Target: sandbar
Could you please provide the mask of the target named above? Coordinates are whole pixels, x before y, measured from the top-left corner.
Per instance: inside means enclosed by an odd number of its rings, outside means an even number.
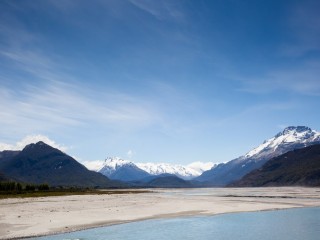
[[[0,239],[15,239],[36,236],[40,236],[79,230],[96,227],[149,219],[202,215],[210,215],[250,211],[258,211],[305,207],[320,207],[320,188],[288,187],[273,188],[217,188],[195,189],[150,189],[149,193],[130,194],[80,195],[51,197],[0,199]]]

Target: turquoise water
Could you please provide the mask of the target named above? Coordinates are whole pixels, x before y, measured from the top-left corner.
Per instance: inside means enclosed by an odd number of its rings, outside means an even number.
[[[123,240],[127,239],[138,240],[161,240],[165,239],[180,240],[192,239],[211,240],[249,240],[253,239],[264,240],[320,240],[320,208],[300,208],[287,210],[226,214],[207,217],[196,217],[150,220],[98,228],[86,230],[70,233],[38,238],[33,238],[39,240],[45,239],[48,240],[78,240]]]

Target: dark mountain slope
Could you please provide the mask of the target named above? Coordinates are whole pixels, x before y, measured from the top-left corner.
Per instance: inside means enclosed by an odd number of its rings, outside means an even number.
[[[138,180],[137,182],[146,183],[147,183],[157,178],[166,177],[177,177],[176,175],[167,173],[165,173],[163,174],[155,175],[151,175],[149,176]]]
[[[89,187],[116,187],[120,185],[115,182],[111,181],[106,177],[99,173],[90,171],[71,157],[60,151],[42,142],[28,145],[19,153],[3,162],[0,166],[0,172],[4,173],[7,177],[16,179],[23,182],[34,183],[38,184],[43,183],[47,183],[52,186],[66,186]]]
[[[137,180],[151,176],[150,174],[141,169],[134,165],[123,165],[110,175],[110,179],[125,181],[132,181]]]
[[[0,154],[0,169],[5,163],[6,165],[6,162],[10,161],[10,160],[21,152],[22,151],[16,151],[4,150],[6,151],[1,151]]]
[[[295,150],[274,158],[267,162],[263,167],[248,174],[240,180],[230,185],[232,186],[241,187],[249,187],[272,186],[320,186],[320,145],[314,145],[304,148]]]
[[[202,185],[210,187],[222,187],[235,180],[241,179],[244,175],[262,166],[269,159],[260,159],[260,161],[249,160],[244,164],[240,159],[236,159],[229,162],[220,164],[214,168],[203,173],[198,177],[193,180],[202,183]]]
[[[0,182],[10,181],[14,181],[14,179],[11,179],[7,177],[4,173],[4,172],[1,171],[2,167],[3,166],[9,162],[12,158],[18,154],[19,154],[20,151],[15,151],[5,150],[0,152]]]

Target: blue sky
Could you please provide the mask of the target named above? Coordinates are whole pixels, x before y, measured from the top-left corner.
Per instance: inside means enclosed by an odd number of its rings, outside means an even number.
[[[185,164],[195,161],[223,162],[240,156],[289,125],[305,125],[320,131],[320,14],[320,1],[204,0],[191,1],[112,0],[83,1],[1,0],[0,7],[0,142],[13,145],[27,136],[43,135],[63,146],[69,154],[83,160],[94,160],[103,159],[107,156],[119,156],[141,162],[164,162]]]

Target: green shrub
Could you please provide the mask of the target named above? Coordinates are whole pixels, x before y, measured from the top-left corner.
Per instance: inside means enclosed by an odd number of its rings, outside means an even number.
[[[47,184],[41,184],[38,186],[38,190],[41,191],[48,191],[49,189],[49,185]]]
[[[36,189],[34,185],[30,184],[27,184],[25,188],[26,191],[35,191],[35,189]]]
[[[14,191],[16,188],[16,183],[14,182],[0,182],[0,191]]]

